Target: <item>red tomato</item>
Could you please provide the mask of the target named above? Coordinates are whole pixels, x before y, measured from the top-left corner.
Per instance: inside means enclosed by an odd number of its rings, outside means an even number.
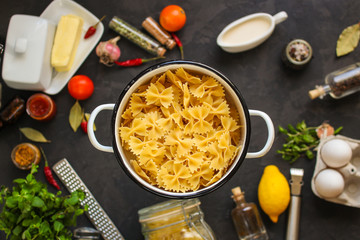
[[[91,79],[88,77],[84,75],[77,75],[73,77],[72,77],[68,83],[68,90],[71,96],[76,99],[79,100],[84,100],[90,97],[92,94],[94,90],[94,85]]]

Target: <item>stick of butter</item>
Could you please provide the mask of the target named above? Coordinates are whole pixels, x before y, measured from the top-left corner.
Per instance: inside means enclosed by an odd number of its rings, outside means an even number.
[[[60,72],[69,71],[74,61],[74,60],[82,33],[83,19],[77,16],[69,14],[62,16],[58,24],[57,29],[55,35],[51,58],[51,64],[55,69],[56,71]]]

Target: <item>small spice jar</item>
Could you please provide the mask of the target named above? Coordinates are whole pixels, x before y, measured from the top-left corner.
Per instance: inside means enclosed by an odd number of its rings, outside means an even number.
[[[37,93],[33,95],[27,100],[26,106],[26,110],[29,116],[34,119],[40,121],[47,121],[51,119],[55,116],[56,112],[56,105],[52,98],[45,94],[39,93]]]
[[[142,228],[142,232],[146,240],[165,239],[173,239],[212,240],[216,239],[214,234],[210,227],[204,220],[204,215],[200,208],[200,200],[196,199],[180,200],[170,200],[145,208],[138,210],[139,220]]]
[[[12,160],[16,167],[23,170],[27,170],[31,168],[33,163],[34,164],[39,164],[39,163],[41,159],[41,153],[38,147],[30,143],[22,143],[18,145],[12,150],[11,156]]]
[[[288,43],[285,48],[283,52],[281,57],[283,62],[286,66],[291,68],[297,70],[303,69],[310,61],[312,57],[313,54],[312,49],[310,45],[307,41],[300,39],[295,39]]]

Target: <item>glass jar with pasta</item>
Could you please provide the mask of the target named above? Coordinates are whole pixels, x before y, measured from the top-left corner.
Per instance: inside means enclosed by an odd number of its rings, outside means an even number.
[[[183,200],[170,200],[141,209],[138,211],[140,224],[142,228],[142,232],[146,240],[165,239],[174,239],[197,240],[216,240],[214,233],[204,219],[204,215],[200,207],[200,202],[196,197],[195,199]]]

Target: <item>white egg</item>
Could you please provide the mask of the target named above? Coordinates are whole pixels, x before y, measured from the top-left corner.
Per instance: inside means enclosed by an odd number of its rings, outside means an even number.
[[[316,177],[314,182],[316,191],[323,197],[326,198],[333,198],[338,196],[343,192],[345,183],[344,180],[343,176],[337,171],[333,169],[323,169],[325,170],[320,171]]]
[[[329,167],[336,168],[341,167],[349,163],[352,157],[352,150],[348,143],[346,141],[339,139],[334,139],[327,141],[321,148],[321,155],[322,159]]]

